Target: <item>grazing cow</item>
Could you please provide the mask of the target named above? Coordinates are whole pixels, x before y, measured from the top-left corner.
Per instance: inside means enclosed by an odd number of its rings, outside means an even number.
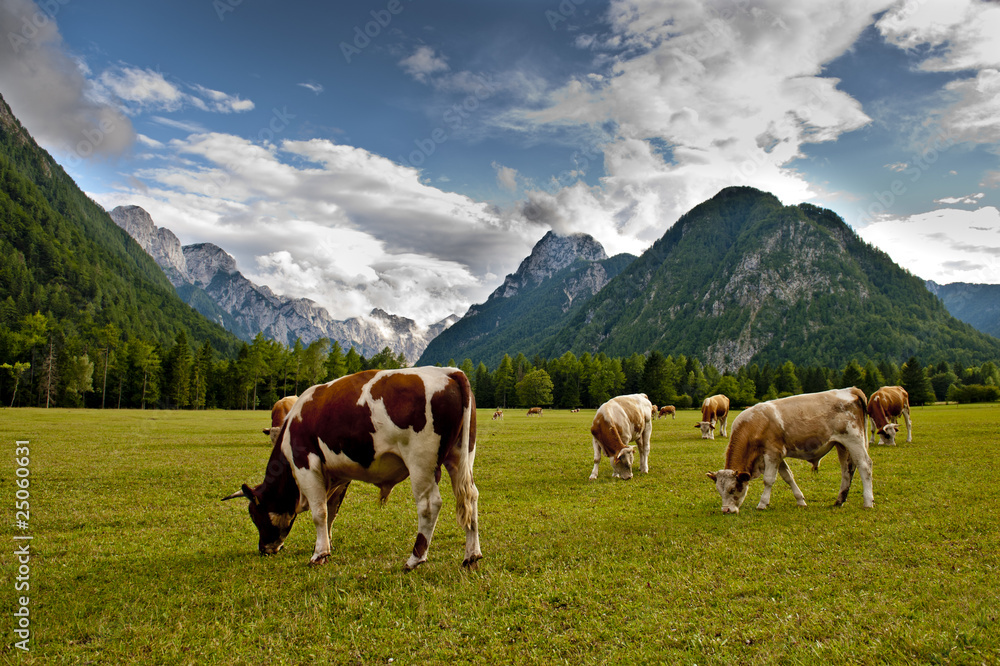
[[[225,499],[247,497],[250,515],[259,532],[259,553],[274,554],[281,548],[297,514],[310,509],[317,535],[311,564],[324,564],[331,554],[330,529],[352,480],[368,482],[380,488],[380,501],[385,503],[392,488],[409,476],[418,514],[418,535],[405,566],[409,571],[425,561],[442,502],[439,485],[442,463],[449,472],[456,501],[457,520],[466,533],[464,566],[473,566],[481,557],[478,532],[478,490],[473,480],[476,428],[475,400],[467,376],[456,368],[421,367],[404,369],[364,371],[309,388],[294,405],[268,461],[264,481],[252,489],[246,485]]]
[[[846,501],[855,469],[860,471],[863,490],[863,507],[873,507],[872,462],[868,452],[865,394],[858,388],[849,388],[787,397],[758,404],[744,411],[734,420],[730,441],[726,450],[725,469],[706,474],[715,483],[722,500],[722,512],[738,513],[752,479],[763,474],[764,490],[757,508],[766,509],[769,503],[772,485],[779,474],[790,487],[799,506],[807,506],[784,457],[802,458],[816,466],[819,460],[833,448],[837,449],[842,471],[842,482],[836,505],[841,505]]]
[[[277,441],[281,426],[285,418],[292,408],[298,397],[293,395],[284,397],[275,402],[271,411],[271,427],[263,429],[263,434],[270,436],[273,446]]]
[[[719,394],[708,397],[704,401],[702,407],[702,420],[693,427],[701,429],[702,435],[702,439],[714,439],[714,432],[717,420],[721,423],[720,432],[721,436],[727,436],[727,422],[730,400],[724,395]]]
[[[912,442],[912,429],[907,391],[899,386],[887,386],[879,389],[870,397],[868,404],[868,413],[871,418],[872,439],[878,433],[881,444],[896,445],[895,437],[899,427],[898,418],[901,414],[905,421],[907,429],[907,437],[906,442]]]
[[[534,415],[542,416],[542,408],[538,407],[533,407],[528,409],[527,416]]]
[[[575,409],[571,409],[571,413],[579,413],[580,411],[580,409],[578,408],[573,408]]]
[[[673,420],[676,418],[676,410],[674,406],[668,405],[660,408],[658,414],[658,418],[661,418],[669,414]]]
[[[503,414],[502,410],[498,407],[495,411],[492,417],[492,421],[493,420],[503,419]]]
[[[658,416],[659,408],[657,405],[653,404],[651,407],[651,416],[655,418],[656,417]]]
[[[648,474],[648,459],[650,447],[651,421],[651,404],[645,394],[633,394],[615,397],[605,403],[597,410],[591,429],[594,454],[594,464],[590,479],[594,480],[598,478],[599,464],[602,454],[608,456],[612,465],[612,476],[626,480],[633,478],[632,468],[636,447],[628,444],[633,441],[637,442],[640,458],[640,471]]]

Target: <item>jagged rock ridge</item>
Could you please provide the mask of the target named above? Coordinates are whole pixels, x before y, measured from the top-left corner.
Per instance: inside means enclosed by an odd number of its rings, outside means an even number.
[[[434,337],[458,318],[450,317],[428,328],[418,326],[413,320],[390,314],[376,308],[368,316],[334,320],[325,309],[310,299],[296,299],[276,294],[265,285],[256,285],[240,273],[234,258],[217,245],[205,243],[183,246],[169,229],[157,227],[147,212],[139,206],[119,206],[110,212],[111,218],[131,235],[159,264],[181,297],[204,315],[248,341],[259,333],[290,346],[299,338],[306,344],[322,338],[338,341],[345,350],[352,346],[362,355],[371,356],[388,347],[395,353],[402,353],[410,363],[415,361]]]

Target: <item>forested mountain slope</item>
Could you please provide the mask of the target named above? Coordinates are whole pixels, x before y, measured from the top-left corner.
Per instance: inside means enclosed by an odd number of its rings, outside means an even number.
[[[41,312],[66,337],[85,339],[93,330],[112,324],[124,338],[137,337],[164,345],[172,344],[178,332],[184,331],[194,344],[208,343],[227,356],[235,353],[237,338],[210,322],[180,300],[159,266],[94,202],[85,195],[52,157],[35,143],[0,96],[0,357],[11,358],[17,354],[12,336],[25,316]]]
[[[775,196],[747,187],[730,187],[688,212],[658,241],[587,303],[542,347],[543,356],[556,357],[568,350],[577,354],[603,352],[615,357],[648,350],[696,356],[721,369],[735,369],[751,362],[779,364],[789,360],[797,364],[841,367],[852,359],[884,359],[901,362],[916,354],[926,362],[955,359],[968,364],[1000,359],[1000,342],[955,319],[925,287],[923,281],[894,264],[887,255],[863,242],[834,212],[811,205],[783,206]]]

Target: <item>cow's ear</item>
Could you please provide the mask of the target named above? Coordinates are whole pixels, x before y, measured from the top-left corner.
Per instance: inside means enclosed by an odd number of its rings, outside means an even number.
[[[260,500],[259,498],[248,485],[244,483],[241,487],[243,494],[249,499],[254,502],[255,505],[260,506]]]
[[[694,424],[695,429],[696,428],[701,428],[701,422]]]
[[[266,428],[262,430],[263,434],[268,435],[270,434],[270,428]]]
[[[750,481],[751,477],[750,473],[745,472],[741,472],[737,477],[737,481],[740,483],[746,483]]]
[[[710,480],[714,481],[718,480],[717,479],[716,473],[712,472],[707,472],[706,475]]]

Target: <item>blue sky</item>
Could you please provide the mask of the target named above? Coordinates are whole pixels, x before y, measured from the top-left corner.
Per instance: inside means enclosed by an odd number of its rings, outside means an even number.
[[[791,204],[807,201],[831,208],[904,267],[926,280],[1000,283],[1000,39],[1000,5],[969,0],[782,2],[533,1],[449,2],[403,0],[345,3],[210,0],[141,3],[104,0],[0,0],[0,91],[24,124],[92,197],[107,208],[137,203],[186,243],[214,242],[234,255],[243,274],[284,294],[313,298],[338,318],[365,314],[374,306],[430,324],[486,298],[547,231],[591,233],[612,253],[640,253],[688,210],[728,185],[753,185]]]

